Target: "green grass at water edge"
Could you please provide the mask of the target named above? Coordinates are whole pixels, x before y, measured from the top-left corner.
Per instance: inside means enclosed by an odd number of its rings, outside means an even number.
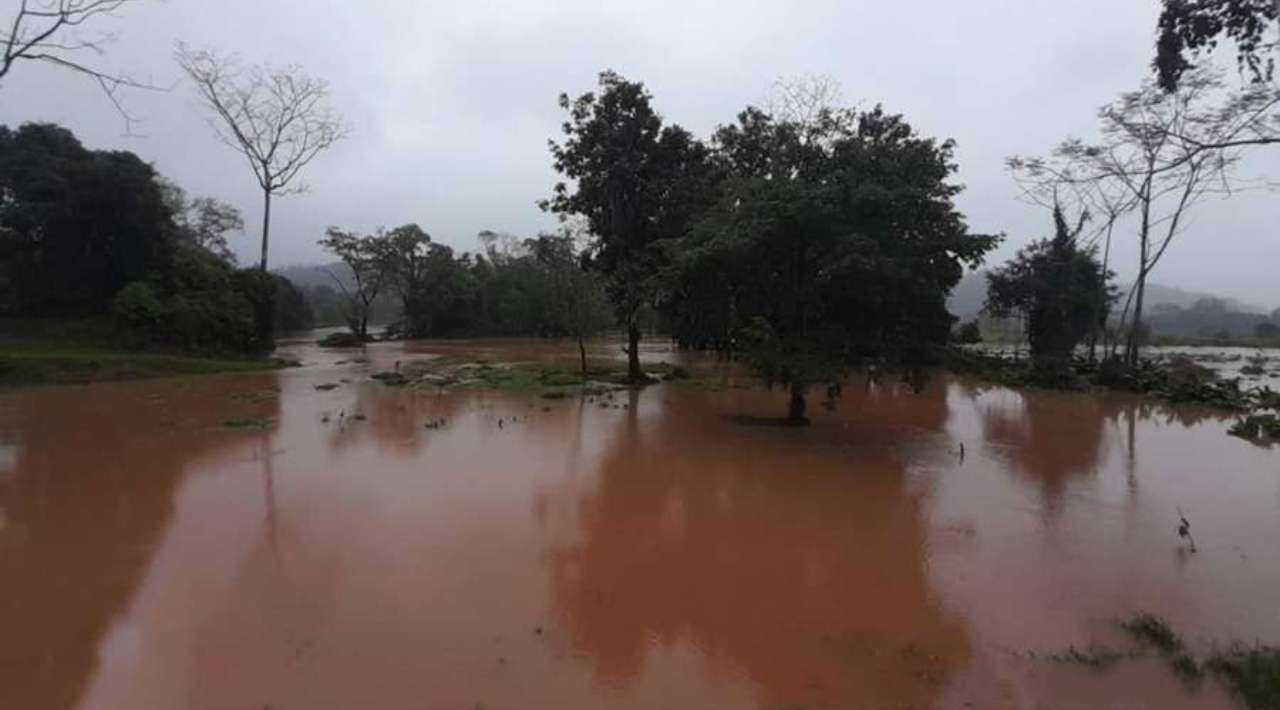
[[[96,382],[235,372],[251,372],[278,369],[287,365],[284,361],[273,359],[227,359],[113,350],[103,348],[16,343],[0,345],[0,388],[58,384],[84,384]]]

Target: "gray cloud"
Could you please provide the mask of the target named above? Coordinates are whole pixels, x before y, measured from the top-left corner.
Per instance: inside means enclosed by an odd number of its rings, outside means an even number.
[[[555,180],[546,146],[563,120],[555,97],[592,89],[596,72],[607,67],[648,83],[664,116],[704,135],[748,104],[762,100],[777,77],[823,73],[841,82],[847,99],[900,112],[925,134],[956,138],[964,192],[959,201],[975,230],[1008,232],[1010,239],[991,260],[999,260],[1050,228],[1047,213],[1019,202],[1002,162],[1007,155],[1044,153],[1066,134],[1090,135],[1095,108],[1145,78],[1151,54],[1156,2],[1017,0],[884,2],[615,2],[582,0],[442,3],[225,0],[158,0],[130,6],[106,27],[118,35],[104,63],[165,85],[179,78],[170,56],[174,40],[241,54],[245,61],[300,64],[331,82],[335,104],[354,126],[351,138],[317,160],[303,176],[312,191],[276,203],[272,260],[277,265],[323,260],[315,241],[330,223],[364,230],[416,220],[436,238],[461,249],[474,249],[481,228],[530,234],[555,223],[535,207]],[[231,201],[244,211],[253,231],[261,210],[252,179],[235,153],[216,142],[189,87],[127,94],[128,107],[144,119],[136,136],[123,135],[123,124],[93,85],[49,66],[19,66],[0,89],[0,122],[54,121],[71,127],[88,145],[133,150],[191,191]],[[1272,272],[1280,260],[1275,194],[1253,193],[1199,208],[1189,229],[1159,268],[1154,280],[1280,306],[1280,287]],[[1246,166],[1249,173],[1280,176],[1280,149],[1259,151]],[[1117,249],[1121,276],[1136,255],[1126,242]],[[250,257],[256,239],[250,233],[234,240],[238,253]],[[0,11],[6,17],[15,0],[4,1]]]

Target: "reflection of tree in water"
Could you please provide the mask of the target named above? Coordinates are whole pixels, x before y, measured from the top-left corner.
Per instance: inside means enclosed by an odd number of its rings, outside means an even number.
[[[602,679],[618,684],[637,678],[648,654],[687,643],[706,657],[713,670],[744,674],[759,690],[762,707],[816,703],[925,706],[931,702],[951,672],[968,657],[968,644],[961,623],[944,615],[929,586],[923,500],[909,486],[893,445],[851,450],[843,444],[865,435],[903,438],[923,425],[937,427],[947,414],[939,391],[906,400],[886,391],[848,396],[839,419],[821,420],[807,432],[738,425],[716,416],[706,393],[687,390],[655,412],[634,406],[600,465],[595,486],[577,502],[581,513],[575,541],[551,555],[555,601],[579,651],[590,658]],[[758,402],[751,408],[769,412],[773,404]]]
[[[0,509],[6,510],[7,524],[0,532],[0,692],[7,708],[72,708],[96,664],[98,645],[137,588],[172,514],[174,495],[190,462],[223,448],[251,444],[258,435],[252,431],[221,429],[222,419],[234,416],[274,417],[279,406],[273,374],[237,380],[229,395],[245,394],[244,399],[229,404],[227,381],[148,383],[31,390],[8,395],[0,422],[0,440],[11,439],[18,451],[14,470],[0,477]]]
[[[980,405],[983,433],[988,449],[1009,463],[1011,469],[1029,479],[1038,486],[1045,509],[1051,516],[1061,511],[1063,494],[1073,480],[1095,475],[1105,451],[1106,422],[1120,414],[1120,408],[1105,398],[1046,392],[1018,393],[1007,392],[1004,396]]]
[[[1063,495],[1072,482],[1095,475],[1109,448],[1108,425],[1115,427],[1118,443],[1126,456],[1130,489],[1136,493],[1138,481],[1134,478],[1138,446],[1137,422],[1157,422],[1191,427],[1222,415],[1208,408],[1167,403],[1148,397],[1118,393],[1078,393],[1029,390],[1021,391],[960,380],[959,388],[972,398],[981,414],[984,437],[989,450],[1009,463],[1011,468],[1039,486],[1046,511],[1052,515],[1061,512]]]

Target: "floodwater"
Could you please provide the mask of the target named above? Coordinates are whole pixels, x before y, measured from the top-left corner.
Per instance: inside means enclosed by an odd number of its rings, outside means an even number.
[[[1102,671],[1049,657],[1094,643],[1128,649],[1115,621],[1141,611],[1165,616],[1198,654],[1234,640],[1280,642],[1280,449],[1259,448],[1224,434],[1229,422],[1196,408],[1172,408],[1127,396],[1016,392],[939,376],[919,395],[898,386],[849,386],[835,412],[813,404],[814,426],[798,431],[765,425],[786,403],[728,365],[684,357],[702,377],[596,400],[544,400],[529,394],[387,388],[368,377],[403,360],[448,350],[548,361],[575,357],[570,344],[491,342],[370,346],[366,362],[338,362],[351,354],[291,345],[307,366],[284,372],[32,389],[0,394],[0,708],[100,710],[402,708],[456,710],[643,708],[1226,708],[1234,702],[1216,680],[1188,689],[1154,658],[1123,662]],[[1199,552],[1191,555],[1175,534],[1179,506],[1191,521]],[[233,418],[264,423],[259,427],[224,427]],[[655,347],[649,357],[681,358]]]

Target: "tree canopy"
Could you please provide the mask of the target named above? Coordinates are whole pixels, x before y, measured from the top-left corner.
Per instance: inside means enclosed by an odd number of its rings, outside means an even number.
[[[542,203],[544,208],[564,216],[581,216],[594,238],[590,250],[593,267],[605,276],[608,293],[618,318],[628,329],[629,374],[634,381],[645,379],[639,364],[639,313],[654,299],[653,278],[663,264],[663,252],[655,247],[660,240],[678,237],[687,231],[701,207],[702,188],[710,171],[709,150],[679,125],[666,125],[652,106],[652,98],[642,83],[629,81],[609,70],[599,75],[599,91],[574,98],[561,94],[560,105],[570,115],[563,127],[565,138],[562,143],[550,142],[555,169],[571,181],[555,184],[552,197]]]
[[[944,301],[967,265],[976,266],[998,237],[970,234],[953,201],[960,188],[951,183],[953,143],[920,137],[903,118],[880,110],[821,109],[810,120],[780,119],[750,107],[734,123],[717,130],[714,140],[715,162],[725,176],[718,200],[699,220],[688,236],[667,243],[674,262],[665,276],[677,322],[713,324],[712,332],[728,333],[745,350],[752,368],[768,383],[786,386],[791,392],[790,422],[804,422],[806,392],[816,384],[837,384],[852,367],[873,362],[913,369],[924,364],[935,347],[946,344],[953,322]]]

